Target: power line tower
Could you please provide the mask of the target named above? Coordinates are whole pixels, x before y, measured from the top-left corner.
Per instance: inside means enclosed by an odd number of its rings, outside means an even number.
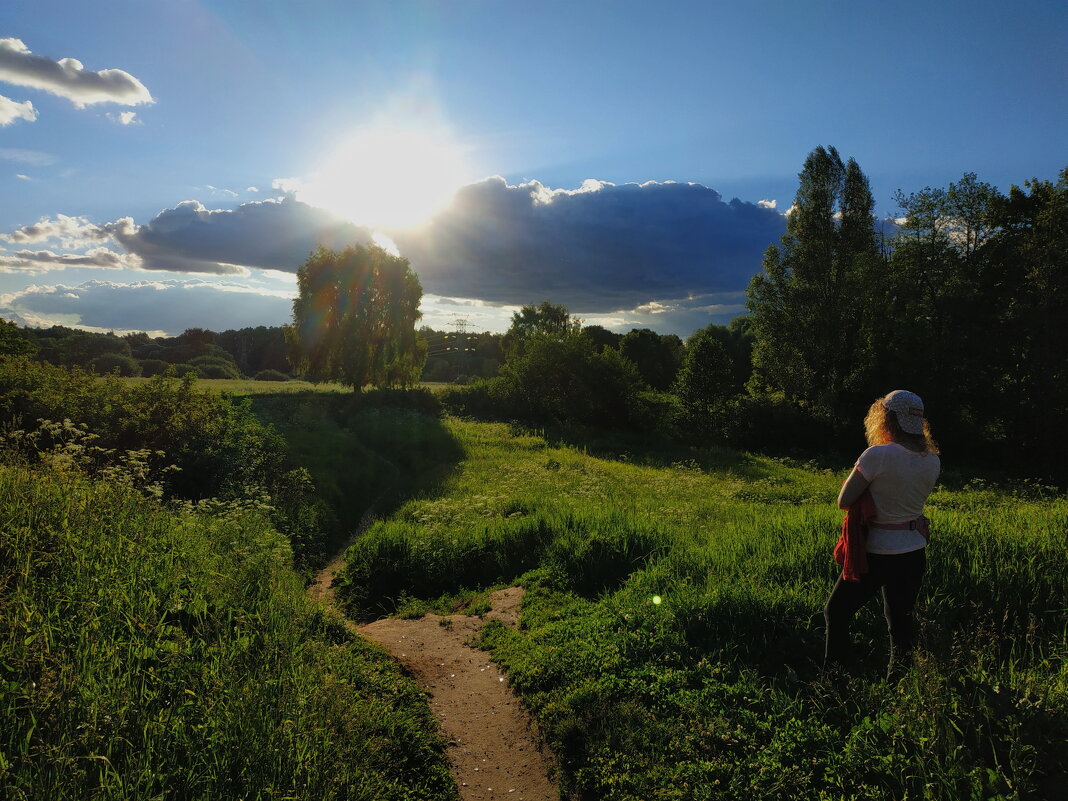
[[[449,326],[455,330],[455,334],[446,336],[451,340],[449,350],[457,353],[457,364],[465,375],[470,375],[473,355],[475,348],[468,331],[469,327],[477,327],[470,323],[468,317],[456,316]]]

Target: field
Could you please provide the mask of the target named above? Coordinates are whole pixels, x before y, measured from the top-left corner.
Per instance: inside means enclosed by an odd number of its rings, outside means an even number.
[[[920,618],[922,644],[916,663],[900,682],[885,682],[886,626],[874,604],[860,614],[856,632],[866,656],[855,675],[820,677],[822,608],[837,573],[830,556],[841,518],[833,504],[842,474],[718,450],[629,451],[560,443],[504,425],[447,420],[446,427],[466,454],[436,492],[410,499],[351,546],[342,591],[356,617],[477,606],[477,591],[518,581],[529,590],[518,632],[491,625],[484,637],[562,761],[565,789],[581,799],[819,798],[932,799],[1052,798],[1068,770],[1068,642],[1064,623],[1068,580],[1062,564],[1068,543],[1068,502],[1047,488],[1029,484],[995,490],[978,482],[938,487],[929,504],[934,534]]]
[[[251,379],[210,379],[198,378],[195,386],[201,390],[238,396],[302,393],[352,393],[351,387],[336,383],[314,383],[302,380],[278,381],[259,381]],[[452,385],[440,382],[425,382],[418,385],[433,391],[439,391]],[[132,385],[149,382],[149,378],[133,377],[122,380]]]
[[[833,504],[844,471],[722,449],[682,447],[619,434],[559,434],[442,416],[432,391],[258,393],[233,402],[177,381],[129,384],[13,361],[0,376],[11,421],[55,420],[38,439],[12,431],[0,469],[0,792],[14,798],[253,798],[452,799],[456,794],[424,695],[381,652],[353,636],[307,601],[292,555],[306,576],[372,504],[380,518],[348,548],[338,592],[352,619],[484,610],[487,590],[517,584],[527,588],[519,629],[487,624],[480,642],[504,668],[558,761],[563,791],[571,801],[649,801],[655,799],[1051,799],[1068,775],[1067,499],[1057,490],[1032,482],[992,486],[949,469],[928,504],[934,532],[920,616],[921,646],[915,663],[900,681],[885,681],[886,627],[873,603],[855,627],[862,657],[853,673],[822,676],[822,608],[837,572],[830,556],[842,515]],[[140,442],[185,466],[163,487],[141,470]],[[306,477],[278,487],[287,518],[261,492],[274,474]],[[82,424],[101,439],[72,438]]]

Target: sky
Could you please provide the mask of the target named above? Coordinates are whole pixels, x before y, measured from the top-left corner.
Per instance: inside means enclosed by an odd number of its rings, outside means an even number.
[[[1032,178],[1053,180],[1068,161],[1068,6],[1063,0],[1002,0],[686,2],[462,0],[128,0],[5,0],[0,6],[0,317],[31,325],[65,324],[94,330],[174,335],[191,326],[218,330],[288,322],[298,267],[314,247],[375,243],[407,257],[424,285],[423,322],[440,329],[464,321],[468,330],[504,331],[517,307],[551,299],[587,322],[622,332],[639,326],[681,335],[744,313],[745,289],[766,248],[782,235],[805,155],[822,144],[856,159],[871,182],[878,217],[896,217],[895,193],[946,185],[970,171],[1003,190]]]

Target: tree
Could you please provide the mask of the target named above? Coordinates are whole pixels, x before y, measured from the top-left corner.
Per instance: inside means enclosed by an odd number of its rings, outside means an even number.
[[[16,323],[0,319],[0,356],[23,356],[35,353],[38,349],[37,344],[25,336]]]
[[[690,421],[706,434],[711,431],[713,418],[716,412],[733,393],[733,367],[731,359],[726,350],[710,327],[696,331],[687,341],[685,355],[676,381],[675,390]]]
[[[882,263],[875,237],[874,203],[866,177],[852,158],[844,164],[835,148],[819,146],[808,155],[799,177],[800,183],[780,246],[770,246],[764,256],[763,271],[750,282],[747,301],[754,338],[752,387],[759,392],[780,393],[790,401],[822,414],[834,414],[843,409],[846,393],[863,387],[872,362],[866,328],[872,306],[871,287],[877,284]]]
[[[642,384],[636,368],[611,347],[598,352],[593,341],[577,330],[561,335],[535,333],[526,340],[522,354],[512,354],[501,369],[498,384],[509,398],[508,405],[520,416],[553,423],[572,422],[602,427],[625,426],[635,413],[635,397]]]
[[[415,323],[420,317],[421,284],[406,259],[391,254],[379,247],[355,245],[339,252],[319,247],[298,270],[298,294],[293,303],[293,324],[285,329],[290,361],[300,373],[315,381],[337,381],[351,386],[357,391],[368,384],[378,387],[410,386],[418,380],[426,355],[426,345],[416,334]]]
[[[611,331],[600,325],[596,324],[582,327],[582,333],[594,342],[595,347],[599,352],[609,347],[618,347],[622,335]]]
[[[649,386],[656,390],[665,391],[673,384],[683,359],[684,350],[682,342],[677,335],[661,335],[649,329],[632,329],[619,342],[619,350],[623,357],[634,363],[642,377]]]
[[[555,338],[562,338],[581,330],[581,321],[571,317],[568,307],[545,300],[540,305],[526,305],[512,315],[511,324],[504,337],[504,351],[507,356],[522,354],[525,341],[532,336],[538,334]]]

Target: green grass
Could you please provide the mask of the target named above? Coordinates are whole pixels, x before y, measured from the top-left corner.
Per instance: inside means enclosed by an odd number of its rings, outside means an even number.
[[[351,393],[351,387],[335,383],[314,383],[301,380],[281,381],[258,381],[250,379],[210,379],[198,378],[195,383],[195,387],[202,390],[239,396],[254,395],[302,393],[307,392],[330,393]],[[151,381],[149,378],[135,377],[122,380],[134,385]]]
[[[1000,490],[977,485],[936,491],[928,505],[935,533],[920,614],[922,646],[916,664],[900,683],[888,684],[881,677],[886,659],[885,623],[874,603],[858,617],[856,635],[870,653],[857,675],[833,682],[820,679],[822,608],[837,573],[830,556],[842,515],[833,506],[842,474],[724,451],[632,452],[609,460],[500,425],[446,421],[466,455],[437,491],[409,500],[349,549],[342,592],[355,616],[460,603],[481,588],[518,580],[529,590],[518,632],[491,624],[484,636],[561,760],[565,789],[581,799],[813,798],[818,799],[996,799],[1053,797],[1068,776],[1068,635],[1066,631],[1068,500],[1048,492]]]
[[[388,657],[327,618],[305,599],[303,584],[290,567],[290,545],[258,514],[232,506],[211,516],[167,508],[126,488],[66,473],[0,465],[0,797],[7,799],[362,799],[366,801],[456,798],[438,735],[420,689],[399,673]]]
[[[198,389],[220,393],[225,393],[237,396],[306,393],[333,393],[352,394],[352,387],[338,383],[315,383],[296,379],[288,381],[259,381],[251,379],[211,379],[197,378],[195,384]],[[441,382],[425,382],[418,385],[434,392],[439,392],[453,385]],[[134,385],[147,382],[152,379],[139,377],[123,378],[123,381]]]

